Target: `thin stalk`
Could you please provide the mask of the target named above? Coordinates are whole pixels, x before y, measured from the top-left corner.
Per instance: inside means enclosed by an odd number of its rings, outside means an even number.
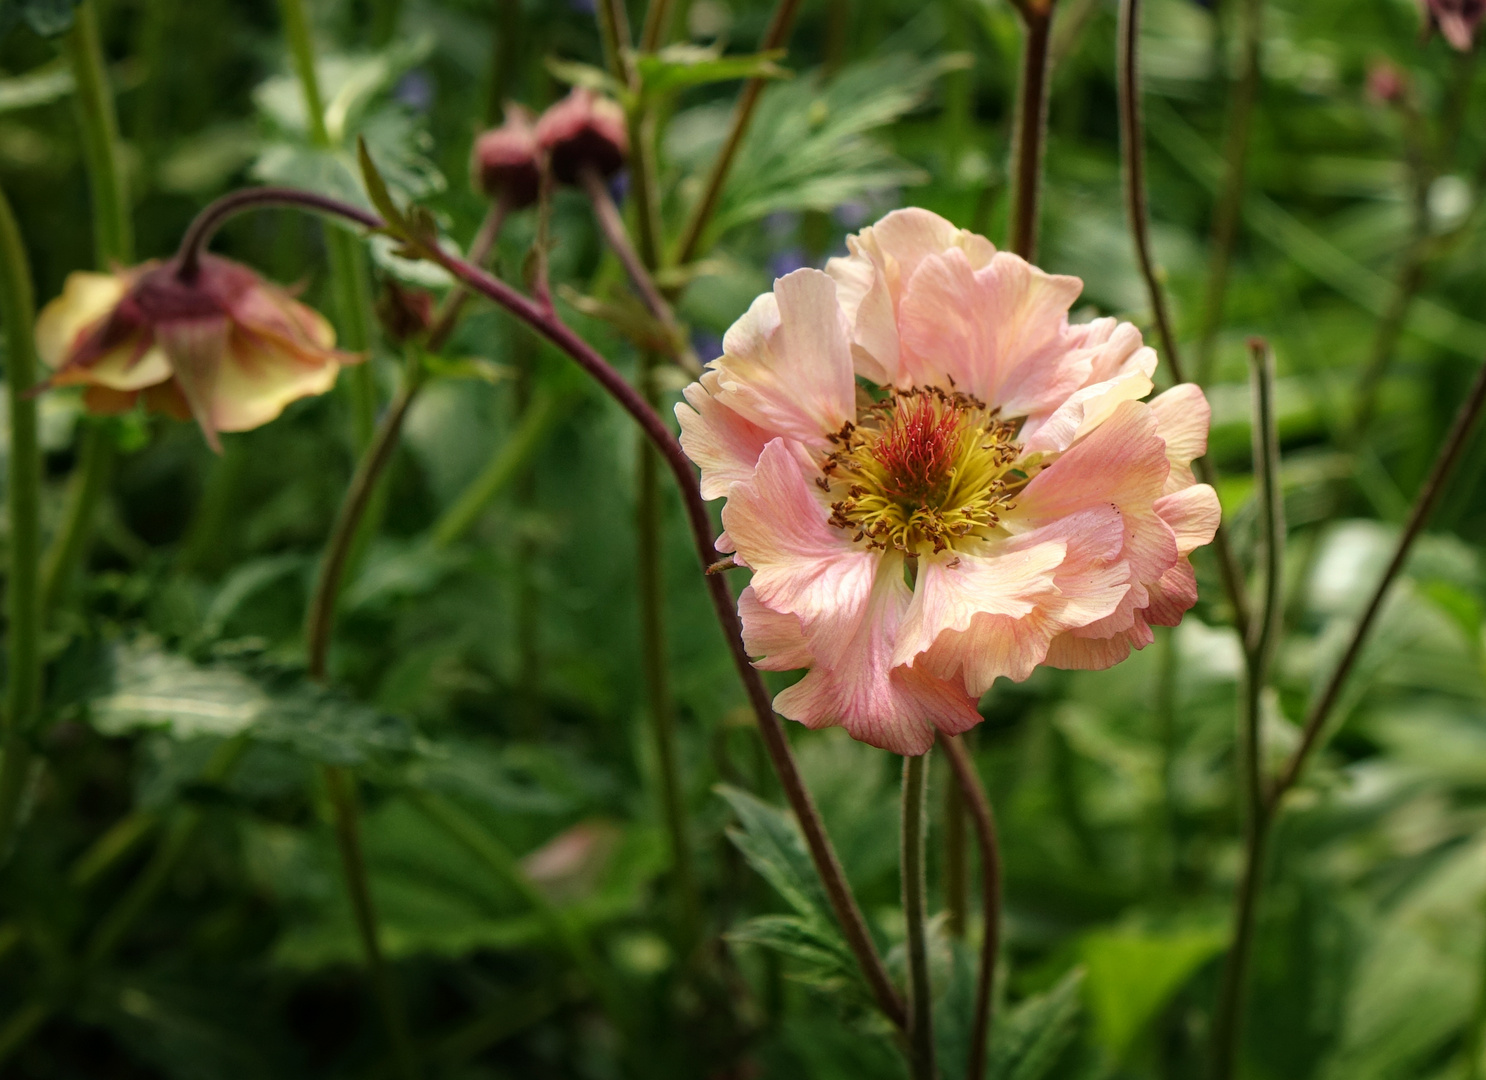
[[[35,315],[34,293],[29,260],[8,198],[0,190],[0,311],[6,342],[6,382],[10,427],[8,501],[9,525],[6,589],[7,631],[7,684],[3,722],[4,760],[0,767],[0,864],[7,858],[20,812],[32,755],[31,741],[40,718],[42,672],[40,648],[42,610],[39,583],[40,540],[39,533],[41,469],[36,400],[29,392],[37,381],[37,364],[32,327]]]
[[[903,1003],[889,978],[814,802],[804,783],[761,676],[753,666],[744,645],[734,598],[722,574],[703,575],[710,601],[755,715],[763,743],[789,803],[798,819],[812,859],[846,939],[882,1012],[900,1029],[907,1023]],[[717,559],[709,513],[701,496],[694,468],[669,427],[637,391],[604,358],[560,319],[551,306],[527,297],[488,272],[431,246],[422,246],[417,254],[449,271],[459,282],[489,298],[569,357],[629,414],[660,454],[677,485],[702,571]],[[275,189],[264,194],[244,193],[227,196],[203,210],[189,232],[196,247],[182,247],[182,261],[199,256],[200,245],[225,218],[257,205],[285,205],[288,189]],[[386,228],[380,218],[358,208],[305,193],[304,208],[334,214],[370,229]]]
[[[417,1080],[421,1072],[403,1010],[396,998],[379,939],[376,914],[360,838],[359,817],[353,776],[346,768],[325,764],[322,771],[333,810],[335,834],[358,932],[376,997],[400,1071],[407,1080]]]
[[[946,910],[946,930],[952,938],[963,939],[967,931],[970,891],[968,871],[968,837],[966,827],[967,811],[965,797],[959,784],[953,783],[946,787],[944,809],[944,889]]]
[[[1308,712],[1300,741],[1269,793],[1268,804],[1271,811],[1277,811],[1285,796],[1298,781],[1308,761],[1321,739],[1325,726],[1393,583],[1401,572],[1415,541],[1422,532],[1467,444],[1486,403],[1486,365],[1483,365],[1459,410],[1409,515],[1394,552],[1330,678]]]
[[[1252,381],[1254,465],[1261,503],[1265,589],[1260,610],[1255,613],[1245,645],[1246,667],[1243,721],[1240,734],[1245,826],[1245,860],[1236,902],[1233,938],[1224,967],[1214,1021],[1212,1045],[1214,1080],[1228,1080],[1236,1073],[1244,1012],[1246,984],[1272,817],[1265,797],[1263,776],[1262,701],[1283,613],[1283,574],[1284,528],[1282,490],[1280,482],[1274,356],[1267,344],[1256,339],[1250,343]]]
[[[1029,1],[1022,10],[1024,33],[1013,142],[1011,209],[1010,214],[1010,249],[1031,263],[1036,261],[1040,197],[1048,107],[1049,51],[1054,0]]]
[[[77,464],[69,478],[61,524],[48,547],[42,570],[42,607],[47,616],[56,611],[71,584],[74,571],[83,559],[91,534],[97,507],[104,494],[114,457],[114,441],[106,419],[85,418],[78,446]]]
[[[1225,301],[1233,251],[1241,220],[1253,110],[1258,96],[1261,75],[1260,58],[1262,38],[1264,0],[1241,0],[1242,69],[1232,94],[1224,157],[1225,169],[1214,214],[1207,287],[1200,330],[1196,371],[1197,381],[1205,383],[1211,379],[1217,334],[1223,322]]]
[[[97,266],[104,269],[115,263],[127,264],[133,261],[133,234],[130,203],[120,156],[117,116],[101,45],[94,0],[85,0],[75,11],[73,26],[63,38],[63,49],[77,88],[74,95],[92,198]]]
[[[906,928],[909,1063],[912,1080],[937,1080],[932,1027],[932,1005],[926,937],[927,901],[925,854],[927,824],[925,809],[929,752],[904,758],[901,824],[901,886]]]
[[[497,243],[509,210],[509,201],[503,192],[489,207],[471,243],[467,258],[477,266],[487,266]],[[456,287],[449,294],[440,308],[424,345],[427,352],[433,355],[440,354],[457,327],[470,294],[467,289]]]
[[[466,487],[429,530],[430,541],[436,548],[447,548],[462,539],[475,525],[493,500],[519,476],[562,411],[563,400],[557,393],[539,387],[522,413],[519,425],[481,471]]]
[[[647,10],[640,41],[640,50],[647,53],[652,52],[664,45],[669,35],[673,0],[650,0]]]
[[[1486,935],[1483,939],[1478,965],[1476,999],[1468,1025],[1462,1053],[1464,1060],[1463,1074],[1464,1080],[1483,1080],[1483,1052],[1486,1048]]]
[[[706,231],[718,204],[732,166],[746,134],[766,82],[764,78],[751,78],[744,84],[733,112],[727,134],[704,184],[701,194],[693,206],[682,232],[673,261],[675,265],[686,266],[703,252]],[[802,0],[778,0],[759,49],[762,53],[785,47]]]
[[[963,738],[953,738],[940,733],[938,741],[948,754],[957,787],[970,811],[980,855],[983,923],[983,932],[971,1036],[965,1076],[976,1078],[984,1077],[992,1022],[994,979],[999,950],[1002,899],[1001,864],[994,815],[988,795]]]
[[[333,296],[337,312],[342,346],[353,353],[369,349],[374,336],[371,292],[364,252],[357,239],[340,228],[326,228],[324,235]],[[303,0],[279,0],[283,29],[304,100],[312,143],[325,152],[334,149],[332,137],[325,123],[324,103],[316,73],[313,37]],[[362,363],[346,374],[356,446],[365,447],[373,436],[376,412],[376,393],[371,366]]]
[[[632,86],[634,81],[630,56],[631,38],[625,0],[596,0],[595,9],[606,65],[617,80],[626,86]]]
[[[676,362],[692,374],[700,374],[701,365],[671,307],[656,284],[649,268],[653,264],[642,256],[631,243],[619,211],[601,178],[591,169],[586,168],[581,175],[582,185],[593,206],[595,218],[607,243],[623,267],[633,286],[651,315],[661,326],[672,343],[672,355]]]

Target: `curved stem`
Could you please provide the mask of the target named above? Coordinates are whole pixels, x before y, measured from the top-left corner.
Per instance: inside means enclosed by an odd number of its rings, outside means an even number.
[[[762,78],[751,78],[743,86],[733,113],[728,132],[709,173],[701,194],[694,205],[685,225],[674,259],[676,265],[688,265],[704,250],[703,240],[724,188],[733,163],[745,137],[766,81]],[[802,0],[779,0],[759,48],[760,53],[783,48],[788,39]]]
[[[216,233],[227,220],[250,209],[281,208],[312,212],[349,221],[366,229],[375,231],[384,228],[383,220],[375,214],[340,200],[313,192],[283,186],[263,186],[242,189],[225,195],[207,206],[190,224],[177,249],[178,275],[182,281],[192,281],[199,270],[199,260]]]
[[[14,214],[4,193],[0,191],[0,311],[6,342],[5,378],[9,413],[8,562],[6,582],[7,634],[7,682],[3,723],[4,759],[0,769],[0,863],[8,854],[30,769],[32,737],[40,718],[42,671],[40,644],[42,611],[39,592],[41,458],[38,440],[37,403],[29,392],[37,380],[37,364],[32,327],[35,309],[30,265]]]
[[[906,928],[909,1062],[912,1080],[938,1080],[934,1057],[931,998],[926,939],[927,906],[925,869],[927,766],[930,754],[904,758],[901,825],[901,889]]]
[[[1022,11],[1024,36],[1013,140],[1013,181],[1010,218],[1010,249],[1031,263],[1036,261],[1041,181],[1048,106],[1049,47],[1050,43],[1053,0],[1040,4],[1028,3]]]
[[[1199,382],[1207,382],[1211,376],[1216,338],[1223,321],[1225,300],[1233,250],[1240,224],[1245,188],[1246,166],[1253,110],[1257,99],[1261,76],[1260,57],[1264,0],[1242,0],[1240,15],[1243,50],[1242,70],[1233,92],[1225,151],[1225,171],[1213,219],[1212,245],[1202,326],[1199,337],[1196,377]]]
[[[509,199],[502,193],[489,207],[471,244],[467,257],[475,265],[486,266],[497,243],[509,210]],[[427,352],[434,355],[440,354],[457,327],[470,294],[467,289],[456,287],[446,298],[440,309],[424,345]]]
[[[980,854],[982,887],[983,934],[966,1077],[984,1077],[991,1029],[994,979],[999,950],[1002,899],[1001,864],[994,816],[990,801],[968,749],[962,739],[940,734],[937,741],[946,752],[962,798],[970,810]]]
[[[1389,563],[1373,592],[1347,646],[1323,689],[1308,712],[1300,742],[1268,794],[1270,812],[1277,811],[1286,794],[1297,782],[1320,740],[1326,724],[1392,585],[1403,569],[1413,545],[1425,526],[1466,446],[1486,403],[1486,365],[1483,365],[1456,417],[1414,505]]]
[[[734,599],[723,576],[702,574],[716,616],[759,726],[761,737],[790,806],[798,818],[813,860],[847,941],[878,1004],[886,1016],[901,1029],[906,1023],[905,1008],[884,967],[812,798],[803,781],[763,680],[748,658]],[[622,407],[654,446],[676,482],[702,570],[717,560],[708,510],[701,496],[693,466],[669,428],[643,397],[604,358],[548,308],[527,297],[488,272],[432,246],[424,246],[419,254],[449,271],[460,282],[498,304],[568,356]],[[316,197],[304,204],[310,209],[336,214],[368,228],[384,229],[382,220],[350,205]],[[202,212],[220,221],[225,217],[214,204]],[[286,189],[276,189],[281,206]],[[239,201],[238,210],[253,204]]]

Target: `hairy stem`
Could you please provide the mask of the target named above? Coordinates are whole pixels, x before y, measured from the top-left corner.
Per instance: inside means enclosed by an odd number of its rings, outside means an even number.
[[[1263,525],[1264,592],[1245,641],[1246,667],[1243,720],[1240,734],[1245,830],[1245,859],[1236,900],[1233,934],[1220,985],[1212,1038],[1212,1074],[1215,1080],[1227,1080],[1236,1074],[1244,1013],[1246,983],[1272,819],[1265,797],[1263,773],[1262,705],[1269,669],[1283,614],[1283,559],[1285,530],[1279,469],[1274,354],[1265,341],[1250,341],[1253,411],[1253,452]]]
[[[1264,0],[1242,0],[1239,12],[1242,42],[1242,69],[1232,92],[1224,157],[1225,169],[1214,214],[1207,288],[1199,337],[1196,378],[1204,384],[1211,378],[1216,340],[1223,321],[1225,301],[1233,251],[1239,228],[1245,189],[1246,165],[1254,106],[1257,100],[1261,77],[1260,60]]]
[[[36,401],[30,394],[38,375],[32,327],[35,313],[31,268],[9,199],[0,190],[0,311],[6,343],[5,376],[10,425],[8,455],[8,518],[6,600],[8,626],[5,710],[3,720],[3,761],[0,765],[0,864],[9,853],[30,769],[31,742],[40,719],[42,673],[40,645],[42,612],[39,584],[40,539],[39,534],[41,470]]]
[[[934,1053],[931,1000],[926,937],[927,907],[926,870],[925,866],[927,767],[929,757],[927,753],[904,758],[901,824],[901,889],[906,928],[909,1063],[912,1080],[937,1080]]]
[[[701,194],[694,204],[683,229],[674,258],[675,265],[687,265],[703,253],[707,229],[715,212],[732,166],[747,132],[766,80],[756,76],[744,84],[734,109],[727,134],[704,184]],[[802,0],[778,0],[758,51],[766,52],[783,48],[787,42]]]
[[[1049,61],[1053,0],[1029,1],[1022,11],[1024,33],[1013,140],[1012,185],[1009,235],[1011,250],[1030,262],[1036,261],[1044,147],[1047,122]]]
[[[970,811],[980,855],[983,922],[983,932],[966,1077],[984,1077],[991,1029],[994,979],[999,950],[1002,893],[1000,856],[994,816],[989,798],[963,737],[955,738],[940,733],[938,741],[948,755],[957,787]]]

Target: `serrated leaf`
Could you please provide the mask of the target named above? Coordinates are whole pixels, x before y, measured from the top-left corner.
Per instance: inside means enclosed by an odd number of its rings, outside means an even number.
[[[726,785],[719,785],[714,789],[731,805],[743,828],[728,828],[728,836],[754,869],[770,883],[788,904],[802,916],[829,919],[831,910],[827,897],[820,883],[796,822],[782,810],[765,803],[745,791]]]
[[[791,972],[792,977],[824,989],[839,989],[858,981],[855,961],[838,935],[818,919],[784,915],[757,917],[728,932],[726,936],[731,942],[759,946],[773,950],[795,961],[800,966]]]
[[[1075,1036],[1081,1012],[1081,988],[1084,976],[1082,969],[1074,969],[1051,990],[1028,998],[1000,1017],[993,1028],[986,1075],[989,1080],[1042,1080],[1049,1077],[1060,1056]]]
[[[775,63],[786,54],[783,49],[748,55],[722,56],[720,48],[679,43],[653,54],[640,54],[635,59],[636,69],[640,77],[644,94],[656,95],[672,92],[688,87],[746,78],[790,78],[793,73]]]

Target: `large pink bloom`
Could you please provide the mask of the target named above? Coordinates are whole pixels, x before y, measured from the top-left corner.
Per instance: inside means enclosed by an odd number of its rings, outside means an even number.
[[[685,450],[700,467],[704,497],[726,497],[720,546],[754,574],[739,603],[747,647],[761,669],[809,671],[774,701],[779,713],[813,728],[840,724],[854,737],[906,755],[927,751],[937,729],[956,734],[978,723],[977,700],[998,676],[1023,681],[1039,664],[1086,669],[1106,668],[1153,641],[1151,625],[1175,625],[1197,597],[1188,554],[1214,536],[1220,509],[1212,488],[1195,483],[1190,462],[1205,452],[1210,410],[1200,388],[1182,385],[1146,403],[1158,359],[1133,326],[1109,318],[1070,326],[1066,314],[1082,288],[1077,278],[1051,275],[924,210],[896,211],[849,240],[850,256],[779,279],[726,334],[723,351],[677,407]]]

